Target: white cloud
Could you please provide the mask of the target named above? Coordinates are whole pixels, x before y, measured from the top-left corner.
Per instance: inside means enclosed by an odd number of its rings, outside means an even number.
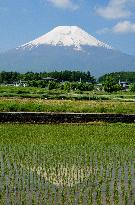
[[[111,28],[105,28],[101,29],[96,32],[98,34],[104,34],[109,32],[114,33],[120,34],[129,33],[135,33],[135,23],[133,23],[129,21],[123,21],[116,24],[116,25]]]
[[[112,30],[114,33],[135,33],[135,23],[131,23],[130,21],[122,21],[124,22],[120,22],[113,27]]]
[[[96,9],[96,13],[101,16],[108,19],[113,19],[126,18],[131,16],[132,14],[131,7],[135,6],[135,0],[109,0],[109,2],[107,6],[105,7],[97,7]]]
[[[95,33],[100,34],[104,34],[110,31],[110,29],[108,28],[104,28],[99,30]]]
[[[78,9],[78,5],[74,3],[70,0],[46,0],[51,3],[56,7],[64,9],[69,9],[74,10]]]

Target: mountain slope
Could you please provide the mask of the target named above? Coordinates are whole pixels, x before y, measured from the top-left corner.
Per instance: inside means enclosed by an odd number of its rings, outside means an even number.
[[[98,40],[81,29],[77,27],[63,26],[65,27],[57,27],[48,33],[32,41],[17,48],[4,53],[0,55],[0,70],[15,70],[21,72],[26,72],[31,70],[35,72],[45,71],[60,70],[66,70],[64,69],[74,70],[91,71],[92,74],[98,76],[104,74],[104,73],[120,71],[135,70],[135,57],[123,53],[112,48],[108,45]]]
[[[20,47],[18,47],[18,49],[22,49],[20,48],[27,49],[25,48],[31,49],[37,46],[43,45],[60,46],[71,46],[76,50],[82,50],[82,46],[88,45],[86,46],[92,46],[103,47],[111,49],[111,46],[108,45],[98,40],[83,30],[76,26],[60,26],[53,29],[53,30],[42,36],[28,43],[23,45]]]

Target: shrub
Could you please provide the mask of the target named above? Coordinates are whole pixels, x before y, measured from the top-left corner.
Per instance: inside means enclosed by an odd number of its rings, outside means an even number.
[[[130,90],[131,92],[135,92],[135,83],[131,85]]]
[[[58,85],[56,82],[50,81],[48,85],[48,89],[51,90],[55,89],[59,86]]]
[[[109,76],[107,76],[103,84],[104,90],[105,92],[109,92],[110,93],[115,92],[121,90],[121,86],[118,84],[116,84],[113,78]]]

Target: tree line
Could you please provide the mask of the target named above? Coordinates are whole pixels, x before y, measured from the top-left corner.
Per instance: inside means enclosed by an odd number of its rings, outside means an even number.
[[[77,82],[81,81],[82,82],[86,82],[95,83],[96,81],[94,77],[92,76],[91,75],[89,71],[87,72],[76,71],[72,71],[64,70],[66,71],[61,71],[45,72],[36,73],[32,72],[28,72],[23,74],[16,72],[8,72],[4,71],[0,72],[0,83],[11,83],[16,82],[20,80],[29,81],[39,81],[43,79],[44,78],[50,77],[56,79],[57,79],[58,82],[68,81],[69,82]]]
[[[112,72],[114,73],[109,73],[104,75],[100,77],[99,77],[98,81],[101,83],[105,81],[107,77],[112,77],[110,78],[114,79],[114,82],[117,83],[120,81],[128,82],[129,84],[134,83],[135,83],[135,72]]]
[[[96,84],[96,78],[92,76],[90,72],[72,71],[64,70],[66,71],[62,71],[44,72],[36,73],[32,72],[28,72],[23,74],[16,72],[6,72],[4,71],[0,72],[0,84],[10,84],[20,81],[26,81],[28,86],[33,87],[47,88],[50,90],[55,89],[68,90],[66,91],[72,90],[89,91],[94,89],[94,85]],[[106,74],[102,76],[98,79],[98,82],[102,84],[101,89],[105,91],[110,93],[119,91],[123,89],[124,88],[120,85],[119,81],[124,81],[129,83],[130,84],[129,90],[133,91],[134,93],[135,89],[135,72],[115,72],[117,73],[112,73]],[[54,79],[54,81],[47,81],[44,79],[48,77],[50,77]],[[60,82],[64,82],[64,84],[62,83]]]

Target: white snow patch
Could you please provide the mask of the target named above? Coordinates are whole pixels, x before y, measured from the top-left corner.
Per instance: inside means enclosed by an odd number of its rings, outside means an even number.
[[[94,37],[86,32],[80,28],[76,26],[60,26],[53,29],[53,30],[42,36],[32,41],[17,48],[18,49],[22,48],[25,49],[27,49],[26,48],[31,50],[34,46],[35,47],[42,45],[61,46],[71,46],[76,50],[82,50],[82,46],[90,46],[103,47],[108,49],[112,49],[112,47],[98,40]]]

